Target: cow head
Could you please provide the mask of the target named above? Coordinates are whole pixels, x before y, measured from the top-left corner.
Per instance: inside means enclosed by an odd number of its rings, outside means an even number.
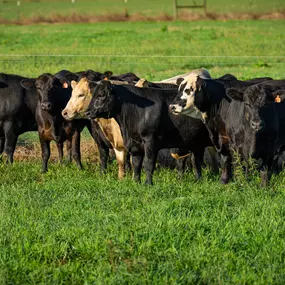
[[[83,77],[77,84],[76,80],[71,82],[72,91],[72,95],[65,108],[62,112],[62,115],[65,119],[70,120],[79,118],[83,118],[85,117],[85,113],[87,109],[92,98],[92,92],[97,83],[91,82],[87,79],[87,78]]]
[[[112,116],[112,111],[114,110],[116,98],[115,97],[112,93],[112,86],[111,82],[107,80],[104,80],[95,88],[92,99],[86,112],[86,114],[89,118],[93,119],[98,117],[109,118]]]
[[[55,107],[54,100],[54,89],[62,86],[61,82],[56,77],[51,74],[46,73],[41,75],[36,79],[24,79],[21,81],[21,85],[25,88],[29,90],[35,88],[37,89],[37,93],[39,97],[39,101],[41,108],[45,111],[50,111]]]
[[[244,124],[249,127],[250,129],[256,132],[262,130],[264,127],[264,122],[261,113],[262,108],[269,103],[275,101],[271,91],[266,88],[266,86],[258,85],[253,85],[249,87],[243,92],[240,92],[233,88],[227,89],[227,93],[232,99],[242,101],[244,102],[244,118],[247,123]]]
[[[76,81],[78,80],[78,76],[70,72],[60,79],[61,85],[62,83],[62,88],[67,88],[71,87],[71,83],[72,81]]]
[[[274,102],[279,103],[284,101],[285,97],[285,91],[284,89],[280,89],[278,90],[273,92],[272,95],[274,99]]]
[[[185,79],[179,79],[179,82],[176,83],[179,84],[178,93],[173,102],[169,107],[171,112],[176,115],[181,114],[187,115],[198,119],[202,119],[205,113],[209,107],[209,102],[206,89],[205,91],[206,83],[206,79],[201,77],[194,73],[189,75],[189,77]]]

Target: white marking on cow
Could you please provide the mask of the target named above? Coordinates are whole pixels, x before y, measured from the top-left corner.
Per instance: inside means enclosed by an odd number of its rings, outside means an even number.
[[[198,111],[194,105],[194,103],[195,93],[200,90],[198,90],[196,85],[198,77],[200,77],[204,79],[210,79],[211,77],[208,71],[207,70],[202,68],[203,69],[198,69],[191,72],[188,77],[184,79],[181,83],[179,87],[179,92],[183,91],[182,92],[181,98],[182,100],[186,100],[186,105],[181,109],[179,113],[183,114],[196,118],[202,119],[202,116],[200,111]],[[183,85],[184,90],[181,90],[181,89]]]

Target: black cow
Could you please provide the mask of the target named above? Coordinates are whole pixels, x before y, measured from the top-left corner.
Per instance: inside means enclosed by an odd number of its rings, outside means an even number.
[[[109,81],[102,81],[96,88],[89,106],[87,113],[90,118],[102,117],[105,118],[113,117],[119,123],[126,148],[132,155],[132,163],[134,170],[134,179],[140,182],[140,177],[143,159],[145,160],[144,165],[147,175],[146,183],[151,185],[158,150],[164,148],[186,148],[193,152],[195,156],[196,176],[198,179],[201,175],[201,164],[205,147],[211,145],[211,143],[206,129],[201,121],[186,117],[179,117],[169,114],[168,109],[168,105],[174,98],[177,92],[175,89],[168,89],[140,88],[129,86],[112,85]]]
[[[63,88],[66,88],[71,87],[71,81],[77,81],[79,77],[79,75],[68,70],[62,70],[53,75],[60,81],[60,82]]]
[[[108,79],[116,81],[124,81],[128,83],[129,84],[134,84],[138,81],[139,81],[140,78],[136,75],[133,73],[128,73],[117,75],[112,75],[112,72],[109,72],[111,73],[107,76],[105,77]]]
[[[81,78],[85,77],[90,81],[98,82],[102,80],[109,80],[127,82],[125,83],[130,84],[134,85],[140,78],[136,76],[136,75],[132,73],[128,73],[117,75],[113,75],[113,72],[111,71],[107,71],[103,73],[98,72],[91,70],[86,70],[88,71],[84,71],[75,73],[77,76],[78,74],[78,82]]]
[[[86,125],[96,142],[101,139],[92,132],[89,120],[84,120],[68,121],[64,120],[61,114],[62,111],[66,105],[71,95],[71,88],[62,88],[62,83],[54,76],[50,74],[43,74],[36,79],[23,79],[21,82],[22,86],[28,90],[36,90],[38,95],[37,105],[35,114],[38,127],[39,138],[41,144],[43,164],[42,165],[42,172],[47,172],[47,165],[50,155],[50,143],[53,139],[57,143],[61,162],[63,157],[62,148],[63,142],[66,141],[72,146],[72,156],[76,162],[78,168],[82,169],[80,150],[80,133]]]
[[[35,119],[35,111],[37,102],[36,99],[35,92],[25,90],[20,83],[24,77],[16,75],[2,74],[1,72],[0,77],[0,154],[4,151],[7,155],[7,161],[11,163],[13,162],[13,155],[15,150],[18,137],[21,134],[28,131],[33,131],[37,130],[37,125]]]

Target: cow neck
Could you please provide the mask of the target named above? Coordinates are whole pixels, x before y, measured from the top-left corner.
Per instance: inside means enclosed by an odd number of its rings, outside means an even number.
[[[24,89],[25,91],[25,103],[26,105],[33,115],[35,115],[36,110],[38,102],[38,97],[36,88],[34,88],[30,90]]]
[[[207,98],[209,102],[209,107],[205,111],[206,115],[204,120],[206,122],[217,115],[218,111],[222,105],[231,103],[231,99],[227,96],[226,91],[223,85],[213,80],[207,80],[205,90],[206,90]]]
[[[71,88],[61,88],[59,87],[55,89],[55,94],[53,94],[55,102],[55,106],[56,105],[58,110],[61,111],[65,108],[71,96],[72,90]]]

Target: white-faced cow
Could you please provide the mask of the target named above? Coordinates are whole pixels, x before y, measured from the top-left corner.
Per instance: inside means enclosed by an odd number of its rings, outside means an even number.
[[[231,86],[235,85],[240,90],[251,90],[257,88],[250,82],[240,82],[220,83],[219,80],[214,80],[207,78],[203,78],[197,75],[181,83],[178,94],[173,102],[170,106],[170,110],[175,114],[195,114],[195,117],[200,116],[208,129],[211,139],[217,150],[221,153],[223,162],[221,182],[227,183],[231,177],[232,173],[231,167],[233,150],[240,154],[245,159],[253,157],[261,161],[259,167],[261,173],[263,184],[267,184],[268,176],[267,169],[271,167],[274,154],[277,150],[279,146],[275,142],[278,136],[279,128],[276,122],[280,121],[277,115],[281,106],[274,103],[266,105],[264,99],[271,98],[268,102],[274,102],[272,94],[267,97],[261,95],[262,87],[258,87],[255,97],[251,95],[251,100],[256,102],[249,104],[247,100],[244,100],[241,94],[230,96],[232,92],[226,92],[227,86]],[[265,84],[274,85],[274,81],[265,79],[265,83],[260,83],[256,86],[261,86]],[[270,110],[274,118],[270,118]],[[265,120],[267,127],[263,128]],[[253,114],[250,119],[249,113]],[[257,81],[253,79],[253,84]],[[198,116],[193,111],[197,111]]]
[[[87,78],[83,77],[78,83],[74,81],[71,82],[72,89],[72,95],[65,108],[62,112],[62,116],[67,120],[71,120],[75,119],[86,118],[85,113],[87,109],[92,98],[92,93],[94,88],[96,84],[90,82]],[[119,179],[123,178],[125,173],[126,153],[120,129],[116,121],[112,118],[108,119],[100,119],[92,120],[92,124],[98,124],[98,125],[108,141],[109,141],[115,152],[116,157],[118,164],[119,169],[118,174]]]

